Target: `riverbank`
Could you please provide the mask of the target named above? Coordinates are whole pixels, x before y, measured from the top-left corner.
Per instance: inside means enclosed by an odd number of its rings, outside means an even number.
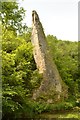
[[[43,113],[39,115],[38,114],[38,118],[45,118],[49,119],[56,118],[76,118],[76,120],[79,120],[80,118],[80,113],[77,111],[73,112],[75,111],[60,111],[62,112],[58,112],[54,113],[56,112],[50,113],[46,112],[48,113]]]

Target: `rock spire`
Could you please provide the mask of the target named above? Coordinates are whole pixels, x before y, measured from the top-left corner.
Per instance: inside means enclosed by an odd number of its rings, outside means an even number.
[[[63,82],[60,76],[56,66],[52,59],[52,58],[49,51],[48,46],[44,32],[42,25],[39,19],[39,17],[36,11],[34,11],[36,10],[32,11],[32,41],[33,49],[33,53],[37,68],[38,68],[40,74],[41,73],[43,77],[43,80],[42,80],[39,88],[34,91],[33,95],[33,99],[37,100],[38,99],[43,99],[48,102],[59,101],[57,100],[64,99],[66,96],[67,98],[67,87]]]

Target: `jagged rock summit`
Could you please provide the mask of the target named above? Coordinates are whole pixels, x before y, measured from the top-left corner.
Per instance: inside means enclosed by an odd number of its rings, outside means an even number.
[[[56,66],[52,59],[52,58],[49,51],[46,39],[42,25],[39,19],[39,17],[36,11],[34,11],[36,10],[32,11],[32,39],[33,49],[33,53],[37,68],[38,68],[40,74],[41,73],[43,77],[43,78],[41,82],[40,87],[36,89],[33,93],[33,99],[37,100],[38,99],[42,99],[48,102],[51,102],[58,101],[67,97],[67,87],[62,80],[60,76]]]

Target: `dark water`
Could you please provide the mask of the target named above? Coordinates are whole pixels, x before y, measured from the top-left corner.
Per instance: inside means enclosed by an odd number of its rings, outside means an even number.
[[[57,114],[53,113],[54,114],[50,113],[52,114],[46,113],[41,114],[37,115],[34,115],[34,117],[29,118],[31,117],[27,118],[23,118],[25,117],[21,118],[12,119],[14,118],[5,119],[7,118],[1,120],[80,120],[80,113],[78,112],[70,112],[64,113],[66,112],[62,113],[55,113]]]
[[[52,114],[46,113],[40,114],[36,116],[36,115],[32,118],[25,118],[21,119],[23,118],[17,120],[80,120],[80,114],[77,112],[69,112],[67,113],[55,113],[57,114],[52,113],[54,114],[50,113]]]

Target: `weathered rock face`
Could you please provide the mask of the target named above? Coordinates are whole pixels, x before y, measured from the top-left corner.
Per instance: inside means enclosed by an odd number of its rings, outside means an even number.
[[[33,99],[43,99],[48,102],[53,101],[59,100],[63,98],[67,97],[67,88],[66,86],[61,79],[61,78],[58,71],[56,66],[51,57],[50,53],[48,49],[48,47],[45,36],[42,25],[40,21],[37,13],[35,12],[37,11],[33,11],[32,14],[32,43],[34,47],[33,50],[34,57],[37,67],[39,70],[39,71],[43,76],[43,81],[42,79],[40,87],[36,90],[34,91],[33,95]]]

